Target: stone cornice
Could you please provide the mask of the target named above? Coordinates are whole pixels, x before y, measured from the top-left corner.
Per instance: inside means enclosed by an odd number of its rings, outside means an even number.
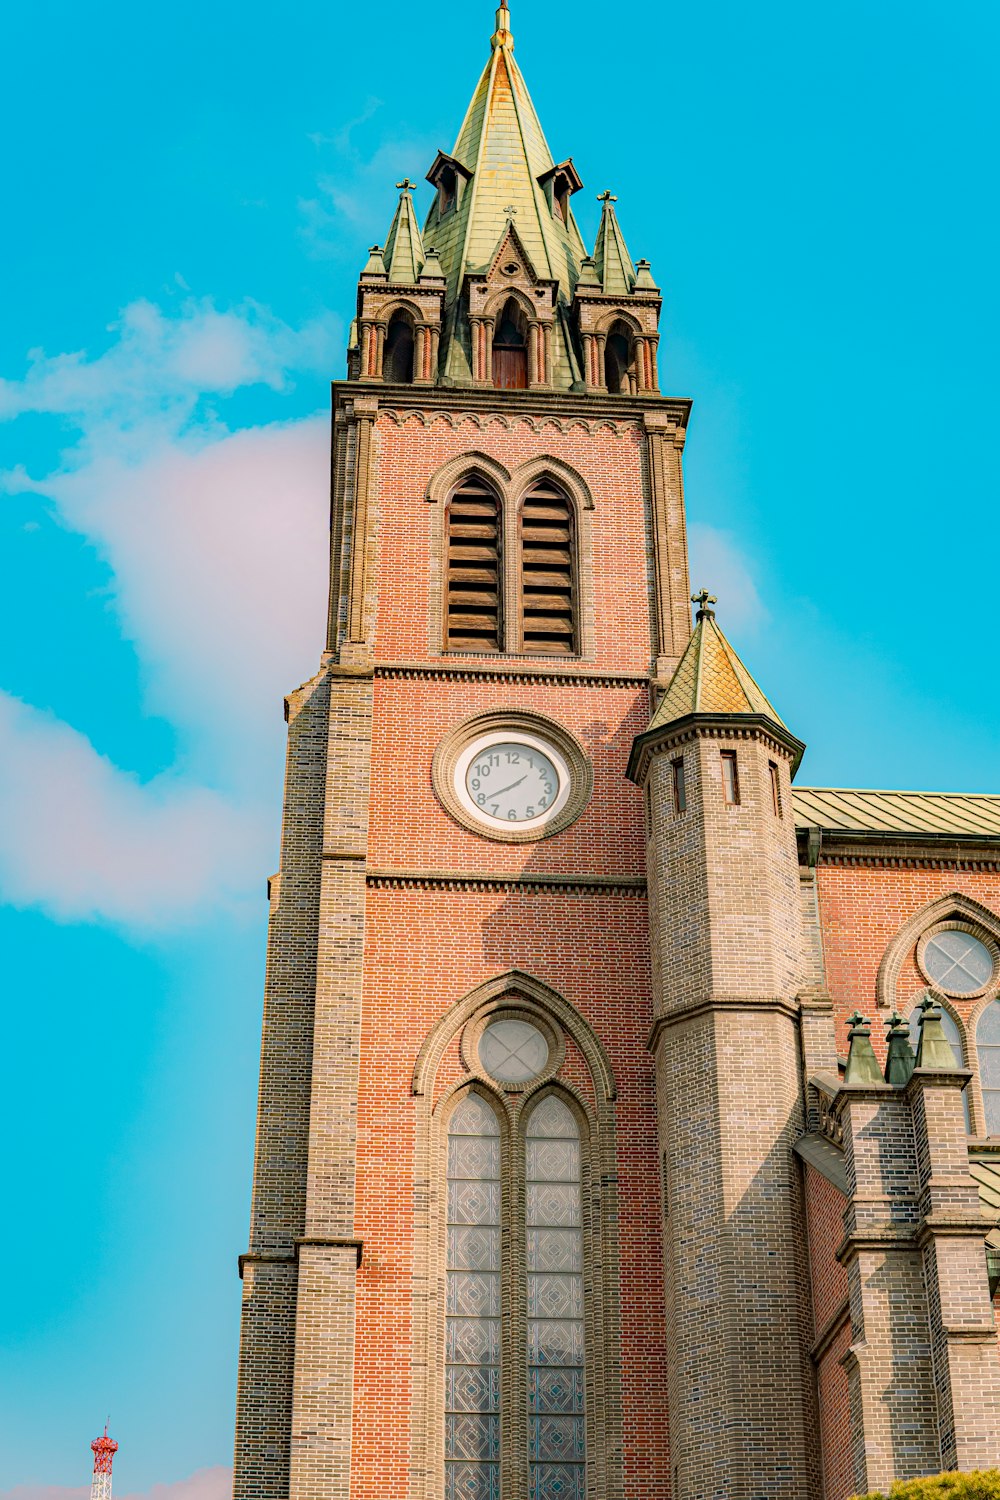
[[[664,1033],[675,1026],[709,1012],[733,1011],[781,1013],[796,1021],[799,1017],[798,1002],[781,997],[763,997],[758,999],[753,997],[712,994],[701,999],[684,1004],[657,1018],[651,1030],[646,1049],[655,1054]]]
[[[370,869],[366,873],[366,882],[369,887],[395,889],[406,888],[419,889],[475,890],[510,893],[590,895],[610,895],[626,897],[645,897],[647,883],[645,877],[611,877],[595,874],[566,875],[561,873],[500,874],[465,870],[406,870]]]
[[[418,679],[523,683],[527,684],[542,683],[564,686],[587,686],[636,690],[649,687],[650,676],[615,672],[602,672],[584,668],[577,670],[533,664],[531,658],[505,659],[504,664],[495,666],[466,658],[450,662],[377,662],[373,669],[375,677],[387,679]]]
[[[380,407],[418,411],[463,412],[513,415],[579,417],[592,420],[601,418],[643,425],[647,411],[670,414],[679,430],[686,428],[692,405],[691,399],[663,396],[650,391],[636,396],[540,389],[509,391],[471,386],[418,386],[347,380],[331,382],[334,412],[347,403],[362,398],[376,399]]]
[[[634,741],[626,772],[629,778],[639,785],[645,780],[651,755],[659,750],[666,750],[696,738],[757,738],[789,754],[795,764],[806,747],[786,729],[764,714],[724,714],[690,713],[655,729],[644,730]]]

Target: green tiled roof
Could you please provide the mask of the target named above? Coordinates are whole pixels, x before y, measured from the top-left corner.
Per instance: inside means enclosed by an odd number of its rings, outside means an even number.
[[[439,216],[438,203],[433,204],[424,227],[423,241],[438,252],[448,284],[448,303],[454,302],[466,273],[486,270],[510,217],[537,276],[558,281],[560,302],[568,307],[585,249],[571,211],[565,223],[554,213],[539,178],[556,165],[521,73],[514,59],[508,9],[500,6],[490,59],[479,81],[451,154],[471,175],[456,207]],[[557,338],[555,381],[568,385],[573,378],[568,348]],[[447,373],[459,379],[468,377],[458,340],[453,338]],[[452,354],[459,363],[452,369]]]
[[[412,285],[416,283],[425,259],[424,250],[411,199],[409,186],[403,188],[382,255],[390,284],[403,284]]]
[[[701,610],[689,643],[657,708],[649,727],[651,731],[690,714],[753,714],[766,716],[782,728],[784,723],[741,661],[719,628],[711,611]]]
[[[593,258],[596,265],[597,275],[604,293],[627,295],[631,293],[636,281],[636,271],[628,251],[610,197],[605,197]]]
[[[1000,839],[1000,795],[806,787],[796,786],[793,790],[795,822],[801,826],[814,825],[832,833],[864,834],[881,832],[889,835],[912,836],[925,834],[938,838],[969,839]]]

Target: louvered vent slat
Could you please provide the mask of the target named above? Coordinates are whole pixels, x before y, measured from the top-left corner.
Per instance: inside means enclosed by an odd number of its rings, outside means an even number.
[[[524,499],[521,522],[522,568],[523,648],[525,652],[540,654],[573,654],[576,649],[576,633],[574,583],[574,517],[571,505],[565,497],[548,485],[540,485]]]
[[[473,479],[454,493],[449,506],[448,547],[447,639],[449,649],[473,652],[496,652],[500,650],[500,550],[499,509],[496,496]]]

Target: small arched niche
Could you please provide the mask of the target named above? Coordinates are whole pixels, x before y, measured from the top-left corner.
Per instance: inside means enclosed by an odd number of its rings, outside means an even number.
[[[492,351],[493,386],[498,389],[526,389],[528,384],[528,331],[526,315],[515,298],[509,297],[495,326]]]
[[[402,384],[412,383],[414,378],[414,360],[415,338],[414,327],[411,317],[406,311],[399,309],[392,316],[387,330],[383,361],[383,378],[387,383]]]
[[[613,324],[607,336],[605,347],[605,381],[608,392],[614,394],[634,394],[636,386],[633,340],[632,332],[624,322],[618,321]]]

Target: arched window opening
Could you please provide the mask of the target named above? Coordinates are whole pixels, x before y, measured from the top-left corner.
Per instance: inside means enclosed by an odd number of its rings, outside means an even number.
[[[383,379],[390,383],[406,384],[414,382],[414,329],[412,321],[405,312],[399,311],[391,319],[387,330],[383,361]]]
[[[447,649],[471,652],[497,652],[502,650],[500,505],[497,494],[483,481],[473,474],[454,493],[448,507]]]
[[[524,499],[521,514],[522,578],[522,645],[525,652],[536,654],[574,654],[576,650],[575,565],[575,518],[573,508],[567,497],[549,481],[543,481],[532,489]]]
[[[942,1033],[954,1052],[957,1067],[966,1067],[965,1052],[961,1032],[955,1018],[943,1005],[940,1004]],[[910,1043],[916,1056],[920,1039],[920,1020],[923,1010],[919,1004],[911,1012],[909,1020]],[[967,1134],[971,1132],[971,1113],[967,1089],[963,1094],[963,1101]]]
[[[976,1045],[981,1093],[983,1102],[985,1134],[992,1136],[1000,1134],[1000,1001],[994,999],[982,1012],[976,1030]]]
[[[615,323],[608,335],[605,346],[605,378],[607,390],[613,394],[631,394],[635,392],[636,387],[632,337],[626,326],[620,323]]]
[[[449,1126],[446,1279],[445,1500],[460,1500],[467,1496],[488,1500],[499,1495],[500,1455],[500,1254],[500,1134],[497,1116],[480,1094],[469,1093],[454,1111]]]
[[[526,389],[528,384],[527,324],[525,314],[514,298],[510,298],[505,305],[501,316],[495,327],[492,352],[493,387],[500,389]]]
[[[562,1500],[583,1500],[585,1493],[585,1365],[583,1303],[583,1247],[580,1137],[576,1120],[565,1102],[549,1095],[530,1113],[526,1137],[526,1223],[529,1496],[534,1500],[556,1495]]]

